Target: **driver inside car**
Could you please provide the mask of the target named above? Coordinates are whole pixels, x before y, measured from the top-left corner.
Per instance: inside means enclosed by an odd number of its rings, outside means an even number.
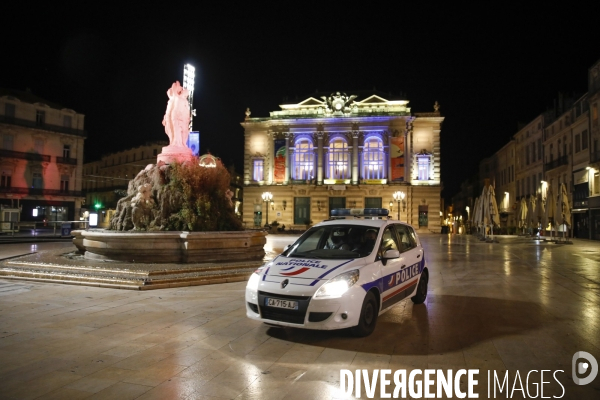
[[[338,229],[333,231],[329,240],[326,248],[330,249],[351,250],[351,246],[346,242],[346,231]]]

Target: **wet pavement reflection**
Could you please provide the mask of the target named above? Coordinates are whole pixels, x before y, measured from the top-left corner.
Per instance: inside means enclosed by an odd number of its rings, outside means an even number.
[[[503,375],[507,370],[511,387],[519,375],[525,387],[528,371],[557,370],[556,379],[544,377],[544,395],[573,399],[599,399],[600,377],[582,387],[573,382],[571,363],[574,353],[585,350],[600,361],[600,242],[573,240],[573,244],[556,244],[519,237],[497,236],[499,243],[485,243],[470,235],[442,235],[426,234],[421,236],[430,273],[428,297],[424,305],[414,305],[409,301],[398,304],[380,316],[374,334],[357,340],[346,331],[317,331],[271,327],[245,318],[244,282],[140,292],[0,279],[0,384],[0,398],[128,398],[151,399],[237,398],[275,399],[352,398],[340,392],[340,370],[411,370],[422,369],[479,369],[477,392],[480,398],[488,398],[487,371]],[[272,234],[266,247],[268,259],[296,238]],[[512,395],[518,399],[535,387],[530,384]],[[19,249],[0,246],[0,255],[4,256]],[[375,398],[381,398],[378,383]],[[467,384],[461,379],[461,389]]]

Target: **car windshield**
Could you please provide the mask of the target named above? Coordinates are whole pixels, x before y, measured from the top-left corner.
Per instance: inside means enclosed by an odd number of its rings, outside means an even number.
[[[298,240],[282,254],[288,257],[331,259],[358,258],[368,256],[373,250],[379,229],[373,227],[358,225],[343,225],[329,225],[314,227],[305,232]]]

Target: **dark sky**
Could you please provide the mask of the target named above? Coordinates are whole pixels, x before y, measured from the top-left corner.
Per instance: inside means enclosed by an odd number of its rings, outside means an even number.
[[[243,130],[240,126],[246,107],[251,107],[252,117],[268,116],[287,96],[289,102],[301,101],[317,90],[347,92],[374,89],[397,96],[404,93],[413,112],[430,112],[436,99],[445,118],[441,135],[443,196],[449,199],[459,188],[459,184],[474,173],[481,159],[494,153],[516,133],[518,122],[528,122],[552,105],[559,92],[584,93],[587,83],[587,69],[599,58],[597,9],[490,8],[489,3],[463,9],[433,7],[433,1],[420,9],[398,2],[392,8],[376,2],[277,2],[268,7],[254,2],[247,5],[198,2],[199,6],[186,11],[179,3],[164,3],[161,8],[123,6],[113,9],[88,6],[79,8],[60,6],[4,6],[0,68],[0,87],[23,90],[28,87],[35,94],[86,115],[87,139],[85,145],[86,162],[105,154],[139,145],[150,140],[168,140],[161,123],[167,102],[166,91],[176,79],[182,81],[183,65],[189,62],[197,68],[194,103],[197,113],[193,127],[201,132],[201,152],[209,151],[241,172],[243,157]]]

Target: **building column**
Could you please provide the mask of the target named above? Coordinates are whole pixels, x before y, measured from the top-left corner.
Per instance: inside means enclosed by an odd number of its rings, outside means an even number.
[[[359,131],[355,129],[352,133],[353,146],[352,157],[352,179],[351,181],[352,185],[358,185],[359,179],[359,170],[358,149],[358,145]]]
[[[289,184],[290,176],[290,165],[291,159],[290,161],[289,146],[289,142],[291,134],[288,132],[285,133],[286,140],[285,147],[286,147],[285,152],[286,156],[285,161],[285,171],[284,184],[287,185]]]
[[[323,149],[324,131],[316,131],[318,149],[317,152],[317,185],[323,185]]]
[[[266,179],[266,184],[271,185],[274,183],[274,172],[275,150],[275,146],[274,142],[276,139],[276,135],[274,131],[272,134],[272,139],[270,143],[271,144],[269,149],[268,150],[267,157],[269,161],[269,175],[267,181]]]

